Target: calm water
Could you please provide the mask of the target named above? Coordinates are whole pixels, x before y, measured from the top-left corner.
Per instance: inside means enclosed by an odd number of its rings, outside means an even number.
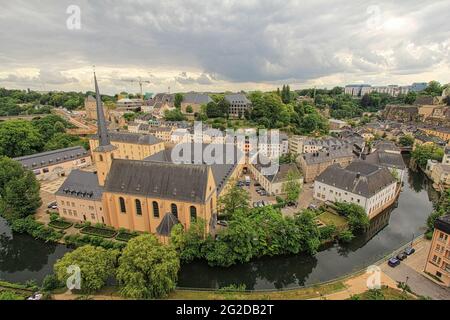
[[[324,248],[314,257],[304,255],[292,256],[284,256],[260,259],[243,265],[234,266],[230,268],[210,268],[206,263],[198,262],[183,266],[181,270],[178,285],[182,287],[205,288],[217,288],[233,284],[246,284],[247,289],[268,289],[301,286],[329,280],[364,268],[412,239],[413,235],[418,235],[424,232],[424,225],[427,217],[432,210],[432,202],[437,196],[426,178],[420,173],[409,172],[406,178],[404,187],[398,202],[398,207],[390,210],[381,215],[371,223],[371,227],[367,234],[356,239],[351,244],[344,246],[334,244]],[[47,244],[37,241],[26,235],[11,234],[9,229],[4,220],[0,220],[0,279],[15,282],[24,282],[31,279],[35,279],[39,282],[48,274],[52,272],[52,265],[69,250],[64,245]]]

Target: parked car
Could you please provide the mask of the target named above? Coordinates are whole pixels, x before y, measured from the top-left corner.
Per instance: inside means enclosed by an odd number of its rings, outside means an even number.
[[[267,192],[265,190],[261,190],[260,193],[261,196],[267,196]]]
[[[254,208],[258,207],[258,202],[253,202],[253,208]]]
[[[400,259],[399,261],[396,257],[393,257],[388,260],[388,265],[393,268],[397,267],[400,263]]]
[[[310,204],[308,207],[308,209],[312,209],[313,210],[317,209],[317,206],[313,204]]]
[[[398,260],[402,261],[406,259],[408,258],[406,257],[408,257],[406,253],[402,252],[403,253],[399,253],[396,257]]]
[[[58,208],[57,207],[57,202],[55,201],[50,203],[49,203],[47,208],[56,209],[54,207]]]
[[[409,247],[405,249],[404,253],[409,256],[410,255],[414,254],[415,253],[415,249],[411,247]]]
[[[41,300],[43,297],[43,295],[39,293],[34,293],[33,295],[27,298],[27,300]]]
[[[228,226],[228,222],[223,220],[218,220],[217,223],[219,225],[226,227]]]

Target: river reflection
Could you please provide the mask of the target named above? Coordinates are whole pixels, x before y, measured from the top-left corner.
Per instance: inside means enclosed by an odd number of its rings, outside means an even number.
[[[183,266],[181,271],[178,285],[182,287],[203,288],[218,288],[234,284],[245,284],[247,289],[274,289],[287,288],[308,285],[330,280],[365,268],[399,247],[411,241],[413,237],[422,234],[425,230],[425,223],[426,219],[433,209],[432,200],[437,199],[438,195],[432,188],[430,183],[422,173],[409,171],[405,179],[403,190],[396,205],[390,208],[371,221],[370,227],[366,233],[354,239],[350,244],[342,245],[336,243],[325,246],[313,257],[305,255],[289,256],[283,256],[259,259],[244,265],[239,265],[228,268],[212,268],[203,262],[196,262]]]
[[[325,246],[313,257],[306,255],[268,257],[256,260],[246,264],[238,265],[228,268],[212,268],[203,262],[195,262],[187,265],[183,265],[180,272],[178,285],[182,287],[201,288],[218,288],[234,284],[245,284],[247,289],[277,289],[302,286],[330,280],[364,268],[373,263],[425,231],[425,221],[433,208],[431,200],[437,200],[437,194],[432,188],[430,183],[422,173],[409,171],[405,179],[404,186],[396,207],[391,208],[372,221],[368,232],[358,237],[348,245],[330,244]],[[35,279],[39,282],[48,274],[52,273],[52,266],[68,249],[62,245],[48,244],[38,241],[26,235],[12,235],[5,221],[0,218],[0,279],[15,282],[24,282],[31,279]]]
[[[0,279],[15,282],[25,282],[29,280],[34,280],[41,282],[44,277],[52,272],[52,267],[57,259],[64,255],[68,250],[64,245],[48,244],[38,241],[27,235],[17,234],[12,234],[5,220],[0,218]]]

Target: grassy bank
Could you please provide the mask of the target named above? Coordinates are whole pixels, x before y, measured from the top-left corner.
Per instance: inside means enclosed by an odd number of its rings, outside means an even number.
[[[339,291],[343,290],[346,288],[343,282],[340,281],[332,283],[316,286],[292,290],[260,292],[243,292],[235,291],[226,292],[222,290],[214,291],[176,290],[169,295],[168,299],[179,300],[301,300],[314,298],[327,295]]]

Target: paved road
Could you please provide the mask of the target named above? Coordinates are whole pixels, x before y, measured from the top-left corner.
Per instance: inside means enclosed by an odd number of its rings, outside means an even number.
[[[437,300],[450,300],[450,290],[443,287],[426,277],[423,272],[430,247],[431,241],[421,240],[414,244],[416,252],[405,260],[398,266],[395,268],[388,267],[387,263],[383,263],[381,267],[383,272],[397,282],[406,282],[406,277],[408,277],[408,284],[412,290],[417,294],[430,297]]]
[[[398,282],[405,282],[407,277],[409,278],[407,283],[413,292],[419,295],[426,296],[436,300],[450,300],[450,290],[444,288],[434,282],[404,263],[402,263],[395,268],[390,268],[387,264],[383,264],[381,268],[383,272],[393,279]]]

